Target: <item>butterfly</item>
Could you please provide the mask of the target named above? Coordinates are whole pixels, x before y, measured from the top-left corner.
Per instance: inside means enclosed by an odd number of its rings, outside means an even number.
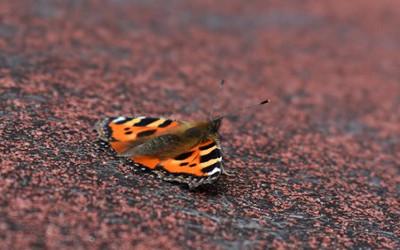
[[[201,185],[215,182],[222,174],[227,174],[224,167],[219,138],[219,131],[222,121],[225,116],[220,116],[209,120],[191,121],[186,121],[174,120],[161,117],[148,117],[144,116],[130,117],[118,116],[120,117],[110,117],[103,119],[96,123],[95,130],[96,128],[100,140],[104,141],[116,152],[118,156],[130,158],[136,164],[151,170],[164,180],[184,183],[188,185],[189,189],[193,189]],[[266,100],[258,104],[265,104],[270,100]]]
[[[172,120],[160,117],[120,117],[112,117],[103,119],[96,124],[96,129],[101,140],[107,142],[111,147],[119,156],[128,157],[134,162],[157,173],[163,180],[175,181],[188,184],[189,188],[192,189],[202,184],[211,183],[218,179],[221,174],[225,173],[222,160],[221,148],[218,139],[218,131],[221,125],[222,117],[207,121],[196,121],[192,122]]]

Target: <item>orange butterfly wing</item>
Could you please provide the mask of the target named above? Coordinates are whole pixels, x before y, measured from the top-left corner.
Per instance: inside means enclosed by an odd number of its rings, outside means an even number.
[[[144,117],[114,117],[112,118],[107,118],[97,123],[96,128],[102,140],[108,142],[113,149],[119,154],[125,151],[135,145],[138,140],[143,140],[164,132],[181,124],[177,121],[162,118]]]
[[[179,155],[172,159],[161,160],[156,158],[139,156],[131,158],[133,161],[142,165],[150,169],[155,170],[158,175],[165,180],[182,182],[188,184],[190,188],[194,188],[202,184],[211,183],[217,179],[224,172],[220,147],[217,141],[216,141],[210,139]]]

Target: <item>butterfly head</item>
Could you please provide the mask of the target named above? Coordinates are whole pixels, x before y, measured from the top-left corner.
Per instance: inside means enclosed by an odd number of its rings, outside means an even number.
[[[208,128],[210,133],[213,134],[214,134],[218,133],[220,126],[221,126],[223,117],[218,117],[214,119],[212,119],[209,123],[209,128]]]

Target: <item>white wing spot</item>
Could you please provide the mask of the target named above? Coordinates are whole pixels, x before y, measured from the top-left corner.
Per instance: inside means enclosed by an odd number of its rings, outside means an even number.
[[[221,169],[219,168],[214,168],[212,171],[207,173],[208,176],[210,176],[218,172],[221,172]]]
[[[111,122],[116,123],[121,122],[127,119],[125,118],[127,117],[120,116],[118,117]]]

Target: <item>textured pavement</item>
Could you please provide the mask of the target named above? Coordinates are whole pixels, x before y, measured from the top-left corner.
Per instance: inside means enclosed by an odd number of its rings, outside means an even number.
[[[359,249],[400,247],[400,2],[391,0],[317,1],[216,1],[129,1],[121,0],[99,1],[0,1],[0,249],[181,249],[346,248]],[[99,146],[93,127],[98,119],[112,115],[160,115],[177,119],[207,118],[212,110],[228,112],[264,99],[272,99],[267,106],[224,121],[221,131],[226,168],[234,176],[224,176],[216,183],[191,192],[184,186],[159,180],[152,174],[138,170]],[[217,84],[222,78],[227,81],[222,91]]]

